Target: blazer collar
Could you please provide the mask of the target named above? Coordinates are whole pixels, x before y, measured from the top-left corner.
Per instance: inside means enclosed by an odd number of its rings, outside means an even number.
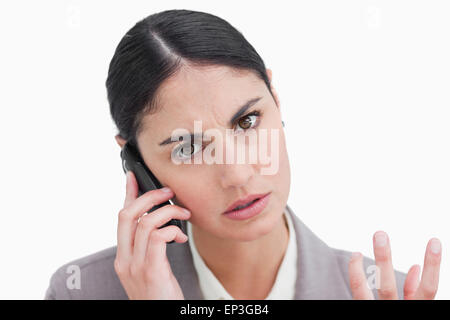
[[[294,299],[298,300],[305,299],[341,299],[344,297],[351,299],[351,293],[347,288],[345,273],[337,259],[334,250],[327,245],[320,239],[295,215],[290,207],[286,205],[287,212],[291,216],[297,240],[297,274]],[[191,252],[189,247],[189,243],[174,243],[167,246],[167,256],[175,277],[178,281],[186,300],[203,300],[204,298],[200,288],[198,276],[194,266]],[[186,234],[186,221],[181,220],[182,225],[182,229]]]

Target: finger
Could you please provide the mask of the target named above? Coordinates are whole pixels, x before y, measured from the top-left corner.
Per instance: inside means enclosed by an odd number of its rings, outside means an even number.
[[[145,262],[150,265],[157,267],[159,263],[163,263],[167,261],[166,252],[166,243],[173,240],[176,242],[181,243],[187,241],[188,237],[182,231],[179,227],[172,225],[156,230],[152,232],[149,238],[147,249],[147,253]]]
[[[138,186],[134,173],[131,171],[127,171],[126,176],[126,196],[124,202],[124,208],[128,207],[128,205],[138,197]]]
[[[403,290],[404,296],[404,300],[410,300],[415,299],[415,295],[419,285],[420,277],[420,265],[416,264],[411,267],[408,272],[405,280]]]
[[[353,299],[358,300],[373,300],[374,298],[373,294],[368,287],[363,265],[363,257],[361,253],[356,252],[352,254],[352,257],[349,263],[349,274],[350,288],[352,293]]]
[[[120,259],[130,259],[132,255],[135,235],[138,220],[146,211],[150,210],[153,206],[169,199],[173,196],[173,192],[164,192],[163,189],[157,189],[145,193],[136,199],[132,193],[130,199],[135,199],[119,212],[119,219],[117,231],[117,254]],[[135,192],[134,190],[129,192]]]
[[[130,259],[131,255],[131,245],[132,239],[129,235],[130,233],[134,233],[135,226],[126,215],[123,209],[119,213],[119,221],[117,231],[117,256],[120,260],[124,259],[126,260]],[[128,207],[130,203],[136,199],[138,195],[138,191],[137,184],[135,177],[132,171],[127,171],[126,176],[126,194],[124,202],[124,208]]]
[[[379,282],[380,288],[378,288],[378,294],[380,300],[393,300],[398,299],[398,295],[396,283],[395,275],[392,263],[390,243],[389,244],[389,239],[386,233],[382,231],[377,231],[373,237],[373,243],[375,260],[376,264],[379,269],[379,274],[380,278]]]
[[[440,267],[441,257],[441,243],[438,238],[433,238],[428,242],[425,255],[424,264],[421,280],[418,288],[416,294],[416,299],[434,299],[436,293],[438,288]]]
[[[137,264],[141,264],[145,262],[145,257],[147,253],[147,247],[151,233],[156,232],[158,227],[160,227],[172,219],[183,219],[185,220],[189,218],[191,214],[188,210],[175,205],[167,205],[156,210],[142,217],[139,223],[137,228],[134,242],[133,257],[133,261]]]
[[[173,191],[167,187],[163,187],[165,188],[156,189],[148,191],[144,193],[140,196],[136,198],[130,203],[129,203],[127,207],[124,207],[124,211],[134,219],[137,220],[143,215],[147,212],[153,207],[161,203],[170,199],[174,196]]]

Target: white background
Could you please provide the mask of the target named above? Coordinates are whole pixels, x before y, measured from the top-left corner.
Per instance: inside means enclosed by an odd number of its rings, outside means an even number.
[[[120,39],[139,20],[153,13],[168,9],[190,9],[208,12],[224,18],[241,31],[273,71],[273,83],[279,94],[286,133],[292,176],[289,204],[306,225],[330,246],[362,253],[373,258],[372,237],[376,230],[386,230],[392,243],[394,268],[404,272],[416,262],[422,265],[427,242],[432,236],[442,240],[443,254],[438,299],[450,299],[449,247],[450,182],[450,64],[449,59],[450,3],[446,1],[267,1],[178,1],[2,1],[0,5],[1,58],[0,63],[1,98],[0,125],[2,145],[0,191],[0,299],[42,299],[52,273],[64,263],[114,245],[116,240],[117,215],[124,201],[125,180],[114,135],[116,131],[109,113],[105,84],[109,62]]]

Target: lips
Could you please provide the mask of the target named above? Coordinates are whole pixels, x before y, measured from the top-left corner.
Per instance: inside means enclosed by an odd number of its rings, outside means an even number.
[[[231,204],[224,213],[227,213],[232,211],[237,208],[235,207],[243,206],[247,206],[258,199],[263,197],[269,193],[265,193],[261,194],[254,194],[247,196],[244,198],[238,200]]]

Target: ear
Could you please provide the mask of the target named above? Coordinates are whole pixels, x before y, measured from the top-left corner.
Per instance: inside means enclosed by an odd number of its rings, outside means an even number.
[[[121,148],[123,148],[124,144],[125,146],[126,140],[122,138],[118,133],[115,137],[116,141]]]
[[[267,68],[266,67],[266,72],[270,83],[270,87],[275,99],[276,105],[277,103],[278,108],[280,108],[280,103],[278,95],[273,85],[272,84],[272,73],[271,69]]]

